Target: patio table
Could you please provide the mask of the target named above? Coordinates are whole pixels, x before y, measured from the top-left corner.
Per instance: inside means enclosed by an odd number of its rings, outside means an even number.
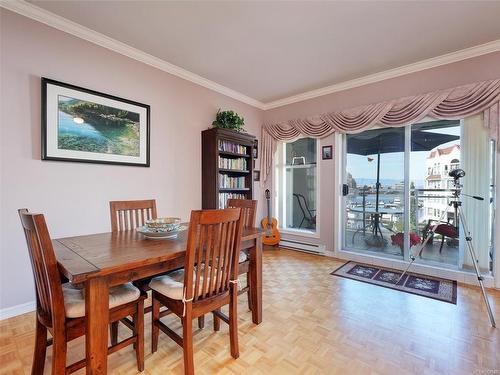
[[[363,215],[363,227],[356,230],[352,237],[352,243],[354,243],[354,239],[356,234],[361,230],[363,231],[363,235],[366,235],[366,221],[365,216],[367,213],[371,217],[369,226],[371,226],[373,235],[377,237],[377,232],[380,233],[380,237],[383,238],[382,232],[380,227],[383,215],[401,215],[405,212],[401,209],[389,208],[378,208],[378,211],[376,208],[364,207],[357,208],[351,208],[347,209],[351,212],[360,213],[364,214]]]

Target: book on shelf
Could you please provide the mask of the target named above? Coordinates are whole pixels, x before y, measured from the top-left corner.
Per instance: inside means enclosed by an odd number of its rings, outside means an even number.
[[[221,209],[226,208],[228,199],[246,199],[246,195],[245,194],[237,193],[219,193],[219,209]]]
[[[247,171],[247,160],[244,158],[235,158],[237,159],[226,158],[219,156],[219,168],[226,169],[238,170]]]
[[[219,187],[224,189],[231,188],[245,188],[245,177],[231,177],[226,174],[219,173]]]
[[[228,152],[245,155],[247,155],[247,147],[242,145],[227,141],[223,140],[219,140],[219,142],[218,147],[219,151]]]

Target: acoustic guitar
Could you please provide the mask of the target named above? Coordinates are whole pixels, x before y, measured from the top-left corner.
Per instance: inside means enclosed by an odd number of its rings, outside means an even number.
[[[262,239],[263,244],[273,246],[279,244],[280,240],[280,234],[277,228],[278,223],[277,219],[271,216],[270,197],[270,193],[269,189],[266,189],[265,194],[267,202],[267,217],[263,218],[261,222],[261,225],[265,232]]]

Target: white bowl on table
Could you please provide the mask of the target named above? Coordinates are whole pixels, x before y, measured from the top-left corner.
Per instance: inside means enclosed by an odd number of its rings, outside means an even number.
[[[174,217],[164,217],[145,221],[145,226],[138,227],[137,231],[142,234],[147,238],[154,239],[158,239],[175,238],[180,230],[186,229],[181,227],[181,219]]]

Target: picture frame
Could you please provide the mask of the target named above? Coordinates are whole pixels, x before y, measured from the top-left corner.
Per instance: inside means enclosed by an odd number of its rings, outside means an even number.
[[[41,126],[42,160],[122,165],[150,167],[150,106],[145,104],[43,77],[41,81]]]
[[[333,147],[332,145],[322,146],[322,160],[329,160],[333,158]]]
[[[258,140],[255,140],[254,143],[252,150],[253,154],[252,155],[254,159],[258,159]]]
[[[253,170],[253,179],[255,182],[260,181],[260,170]]]

